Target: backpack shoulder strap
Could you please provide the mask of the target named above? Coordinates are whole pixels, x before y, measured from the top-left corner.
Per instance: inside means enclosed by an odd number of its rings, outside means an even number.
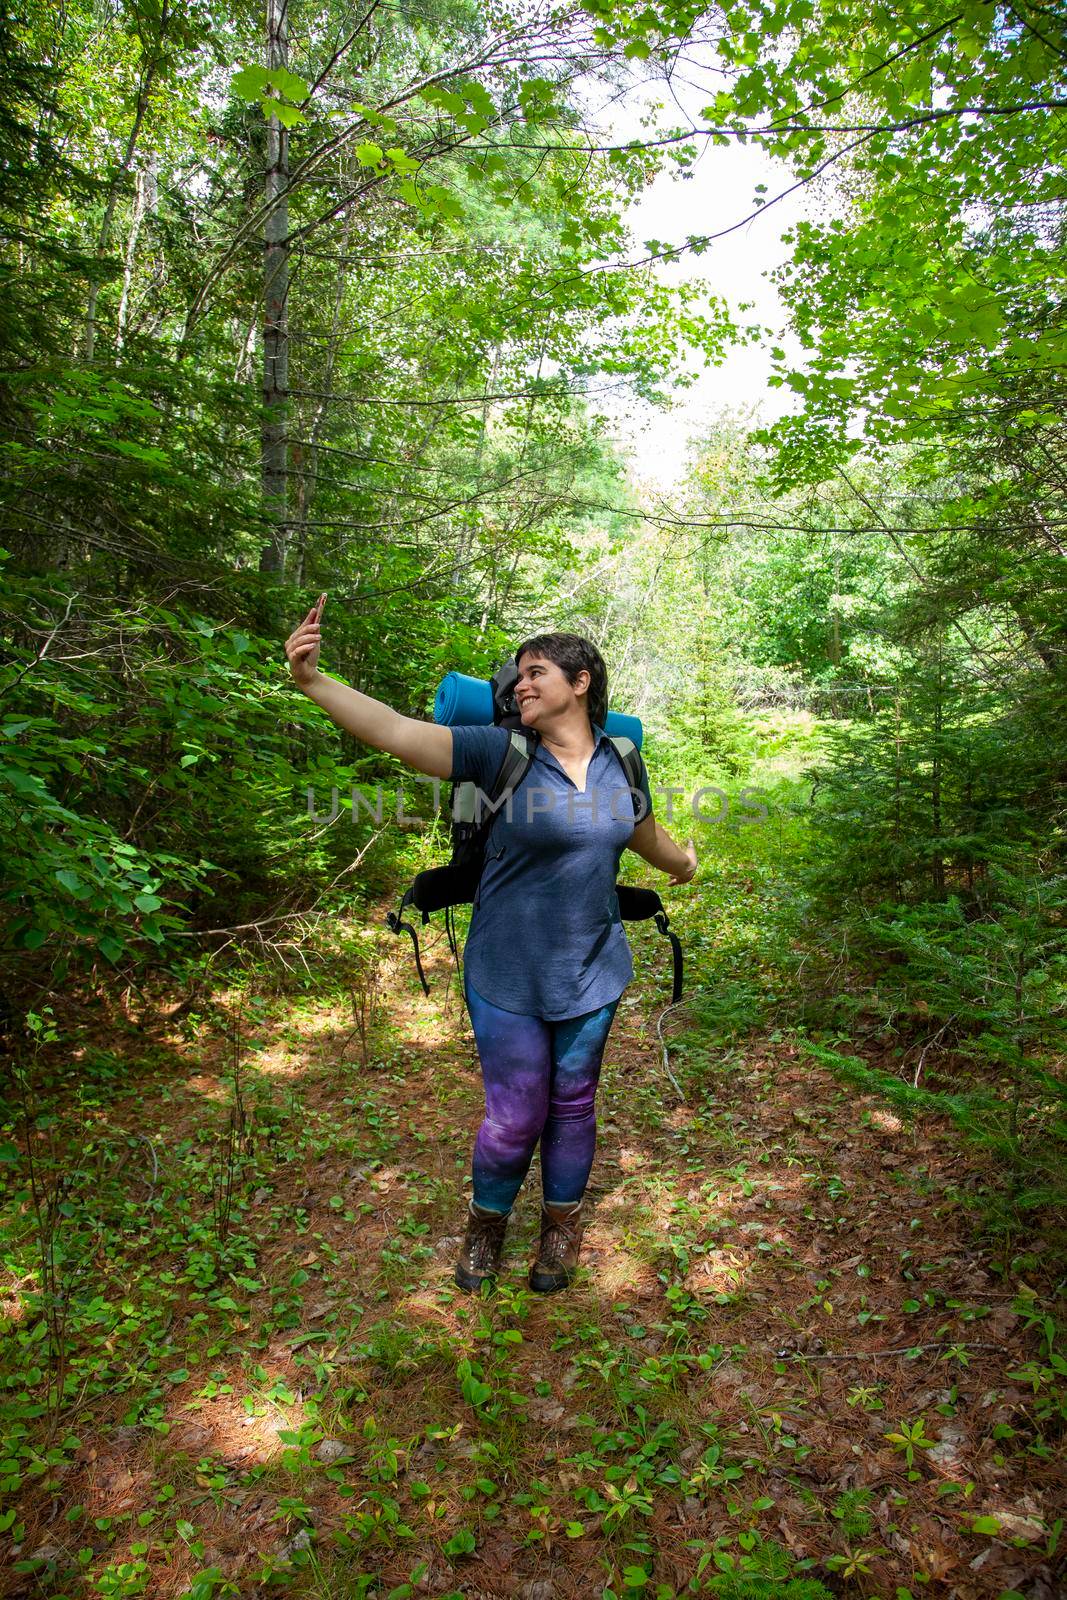
[[[495,805],[510,796],[519,785],[532,763],[536,742],[533,736],[518,730],[511,730],[509,741],[489,799]]]
[[[533,758],[534,741],[532,736],[513,730],[487,799],[495,814],[498,802],[505,801],[521,781]],[[473,826],[480,820],[479,786],[472,780],[464,780],[453,786],[452,813],[454,820],[462,825]]]
[[[636,745],[631,739],[623,735],[608,736],[622,764],[631,788],[640,788],[641,757]]]

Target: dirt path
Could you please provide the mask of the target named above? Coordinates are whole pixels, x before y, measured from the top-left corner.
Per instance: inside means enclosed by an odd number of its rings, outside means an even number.
[[[111,1268],[133,1305],[163,1281],[166,1310],[142,1376],[86,1409],[53,1493],[27,1482],[16,1559],[36,1558],[34,1575],[9,1572],[3,1593],[251,1595],[272,1577],[296,1594],[566,1597],[829,1594],[1050,1597],[1063,1593],[1058,1521],[1065,1500],[1052,1367],[1036,1325],[1049,1289],[1041,1239],[1010,1240],[995,1257],[975,1244],[973,1197],[981,1173],[946,1127],[926,1119],[911,1127],[804,1061],[790,1044],[758,1040],[710,1052],[672,1022],[672,1066],[686,1100],[677,1104],[648,1012],[627,996],[608,1047],[581,1280],[566,1294],[537,1297],[524,1286],[537,1222],[537,1162],[520,1197],[498,1292],[472,1301],[451,1284],[481,1093],[472,1042],[436,959],[433,999],[424,1002],[400,954],[389,959],[382,1030],[363,1066],[348,1014],[317,1004],[279,1013],[251,1044],[242,1150],[227,1248],[216,1252],[220,1146],[212,1142],[232,1103],[218,1031],[156,1040],[158,1076],[98,1112],[109,1126],[151,1127],[178,1231],[152,1261],[139,1244]]]

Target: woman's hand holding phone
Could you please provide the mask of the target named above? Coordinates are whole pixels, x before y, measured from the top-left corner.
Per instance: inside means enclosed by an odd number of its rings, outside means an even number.
[[[327,596],[325,592],[318,597],[315,604],[286,641],[285,649],[292,675],[296,683],[302,688],[307,688],[317,676],[321,641],[321,618]]]

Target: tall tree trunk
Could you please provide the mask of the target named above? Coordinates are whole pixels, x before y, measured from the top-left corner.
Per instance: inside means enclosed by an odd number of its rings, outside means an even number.
[[[155,180],[152,171],[139,167],[135,174],[135,199],[126,251],[123,284],[117,315],[116,338],[116,352],[121,353],[125,339],[136,254],[142,225],[149,201],[149,194],[154,190]]]
[[[103,262],[108,253],[120,187],[133,162],[157,73],[165,35],[170,21],[169,0],[162,0],[157,38],[150,43],[141,35],[142,48],[145,55],[145,64],[140,80],[132,125],[119,167],[110,180],[104,214],[97,240],[96,253],[99,262]],[[83,359],[89,364],[93,361],[95,353],[98,296],[103,282],[94,274],[90,284],[82,342]]]
[[[267,125],[265,198],[269,209],[265,224],[263,327],[263,394],[264,416],[261,433],[261,476],[264,511],[272,527],[270,539],[261,552],[260,571],[284,574],[288,539],[287,503],[288,467],[289,345],[287,311],[289,281],[288,206],[289,158],[287,129],[272,115]],[[267,69],[288,68],[287,0],[267,0]]]
[[[328,419],[328,408],[332,399],[338,344],[340,340],[353,210],[350,206],[345,213],[338,255],[331,322],[327,344],[326,367],[321,379],[321,394],[313,409],[309,428],[301,430],[300,441],[293,449],[293,465],[298,468],[295,484],[296,500],[293,522],[293,541],[295,545],[295,570],[291,576],[298,587],[304,583],[307,549],[308,521],[317,486],[319,447]]]
[[[893,852],[895,897],[899,902],[901,896],[901,882],[897,864],[900,859],[900,847],[902,836],[902,793],[903,781],[902,764],[901,697],[898,689],[895,699],[894,738],[894,816],[893,839],[895,848]]]
[[[931,771],[931,823],[934,837],[940,839],[944,830],[943,808],[944,724],[945,679],[943,653],[943,636],[939,625],[936,644],[937,673],[933,728],[933,741]],[[946,886],[945,863],[940,844],[938,844],[932,858],[932,867],[935,890],[940,897],[944,895]]]

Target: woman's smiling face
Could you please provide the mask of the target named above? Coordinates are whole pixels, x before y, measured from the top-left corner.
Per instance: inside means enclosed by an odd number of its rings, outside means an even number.
[[[514,696],[525,727],[536,727],[568,711],[577,704],[585,708],[586,694],[579,696],[575,691],[588,687],[589,674],[583,670],[578,674],[577,683],[572,685],[560,667],[546,658],[529,653],[523,655],[518,664],[519,676],[514,687]]]

